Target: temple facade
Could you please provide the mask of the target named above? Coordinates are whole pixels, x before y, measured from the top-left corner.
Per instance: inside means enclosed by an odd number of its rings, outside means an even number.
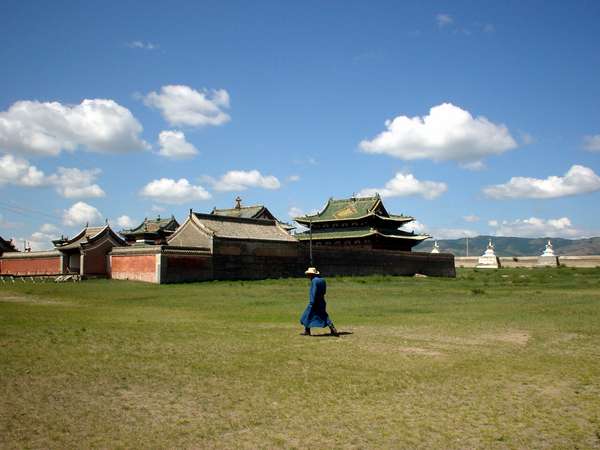
[[[377,195],[373,197],[354,197],[347,199],[337,199],[330,198],[322,211],[314,215],[309,215],[295,218],[296,222],[310,229],[295,235],[300,241],[306,242],[312,239],[313,246],[327,246],[406,251],[411,251],[413,247],[432,236],[399,230],[402,226],[414,221],[414,217],[388,213],[380,197]]]
[[[138,227],[121,231],[120,233],[129,245],[138,244],[151,244],[155,245],[166,244],[168,237],[180,226],[176,219],[172,216],[169,218],[163,218],[159,217],[152,219],[145,218],[144,220]]]
[[[78,274],[84,276],[107,276],[110,272],[110,267],[108,253],[115,247],[124,247],[128,244],[116,233],[108,225],[101,227],[87,227],[83,229],[71,239],[62,239],[53,241],[56,250],[59,254],[61,258],[61,272],[64,274]]]

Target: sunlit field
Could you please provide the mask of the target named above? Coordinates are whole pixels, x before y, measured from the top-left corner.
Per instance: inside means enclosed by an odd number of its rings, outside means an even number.
[[[327,329],[314,330],[315,337],[303,337],[298,319],[308,300],[308,280],[291,279],[250,282],[215,282],[163,286],[103,280],[65,284],[20,282],[0,285],[0,448],[278,448],[600,448],[600,269],[560,269],[459,271],[457,279],[388,277],[328,278],[328,308],[342,337],[329,337]]]

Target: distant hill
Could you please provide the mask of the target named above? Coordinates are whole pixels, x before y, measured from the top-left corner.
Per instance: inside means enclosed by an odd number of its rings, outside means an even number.
[[[482,255],[487,247],[488,241],[491,238],[495,248],[495,252],[497,256],[536,256],[542,253],[549,238],[530,238],[508,237],[484,236],[478,236],[473,238],[469,238],[469,256],[478,256]],[[586,255],[600,255],[600,237],[582,239],[574,239],[550,238],[556,255],[561,255],[579,256]],[[458,239],[438,240],[441,253],[451,253],[457,256],[466,256],[466,247],[465,238]],[[430,252],[433,246],[433,239],[430,239],[413,248],[414,251]]]

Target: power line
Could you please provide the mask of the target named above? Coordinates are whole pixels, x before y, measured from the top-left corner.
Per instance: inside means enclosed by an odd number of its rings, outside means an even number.
[[[31,208],[18,205],[11,202],[0,201],[0,209],[12,212],[27,217],[32,217],[35,215],[41,216],[55,220],[60,222],[61,218],[55,215],[49,214],[45,212]]]

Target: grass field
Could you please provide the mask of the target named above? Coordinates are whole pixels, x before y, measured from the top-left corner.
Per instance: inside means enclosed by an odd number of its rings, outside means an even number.
[[[298,319],[307,301],[308,283],[302,279],[249,282],[217,282],[163,286],[102,280],[73,284],[0,284],[0,448],[127,448],[131,447],[262,448],[600,448],[600,269],[558,269],[482,271],[460,270],[456,279],[377,277],[328,279],[328,308],[339,330],[349,333],[337,338],[326,336],[302,337]]]

